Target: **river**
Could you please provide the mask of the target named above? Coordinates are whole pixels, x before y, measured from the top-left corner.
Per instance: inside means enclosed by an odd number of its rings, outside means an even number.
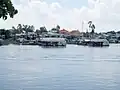
[[[42,48],[38,46],[14,46],[16,45],[2,46],[0,48],[0,89],[3,90],[119,90],[120,88],[120,45],[116,45],[114,44],[109,47],[98,48],[100,47],[88,47],[72,45],[67,45],[67,47],[65,48]]]

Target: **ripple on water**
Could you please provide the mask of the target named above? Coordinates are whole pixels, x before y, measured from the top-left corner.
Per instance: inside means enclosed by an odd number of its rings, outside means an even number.
[[[1,90],[119,90],[120,86],[120,69],[119,71],[120,65],[120,54],[119,56],[120,51],[120,47],[115,45],[110,45],[110,47],[108,48],[100,48],[84,47],[80,46],[68,45],[67,48],[58,48],[60,49],[54,48],[47,48],[45,49],[38,46],[20,46],[8,45],[10,46],[6,46],[0,47],[0,77],[0,84]]]

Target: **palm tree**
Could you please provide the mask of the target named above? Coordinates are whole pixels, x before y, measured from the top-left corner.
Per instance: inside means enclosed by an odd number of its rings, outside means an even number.
[[[56,27],[57,32],[58,34],[60,30],[60,26],[58,24]]]
[[[13,25],[12,27],[12,33],[14,36],[17,32],[17,30]]]
[[[23,25],[23,29],[26,33],[31,32],[33,32],[35,28],[34,27],[33,25],[29,26],[31,25]]]
[[[60,26],[58,25],[55,27],[58,29],[60,29]]]
[[[91,32],[90,39],[92,34],[92,38],[95,31],[94,32],[95,28],[95,25],[91,22],[93,21],[90,21],[88,22],[89,26],[89,31],[91,29],[92,30]]]
[[[93,33],[94,33],[95,27],[95,25],[91,22],[93,21],[89,21],[88,23],[89,25],[89,29],[93,30],[90,32]]]
[[[96,25],[92,24],[91,29],[92,29],[91,33],[94,33],[95,31],[94,32],[95,28],[95,26]]]
[[[89,24],[89,28],[91,28],[92,24],[92,21],[89,21],[88,24]]]
[[[18,32],[19,33],[23,33],[23,29],[21,24],[18,24],[17,28]]]
[[[29,28],[29,32],[33,32],[35,29],[35,28],[32,24]]]

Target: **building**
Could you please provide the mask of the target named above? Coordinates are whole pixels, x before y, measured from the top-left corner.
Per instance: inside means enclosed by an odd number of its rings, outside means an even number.
[[[69,35],[70,33],[70,32],[64,29],[63,29],[59,31],[60,34]]]
[[[70,35],[75,36],[80,36],[81,34],[79,30],[74,30],[70,32]]]

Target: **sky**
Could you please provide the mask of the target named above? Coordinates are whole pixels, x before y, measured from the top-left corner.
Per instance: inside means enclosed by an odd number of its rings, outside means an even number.
[[[47,29],[50,29],[56,26],[56,25],[60,25],[61,29],[74,30],[78,29],[80,31],[87,31],[85,30],[89,27],[88,26],[87,22],[91,20],[95,24],[96,28],[95,32],[101,32],[105,31],[116,30],[116,31],[120,30],[120,0],[12,0],[13,4],[18,10],[19,12],[13,19],[9,18],[5,21],[1,19],[0,20],[0,28],[10,28],[13,26],[15,26],[20,23],[21,24],[23,24],[34,25],[36,29],[37,29],[42,26],[46,26]],[[82,22],[84,22],[83,26],[83,30],[82,27]]]

